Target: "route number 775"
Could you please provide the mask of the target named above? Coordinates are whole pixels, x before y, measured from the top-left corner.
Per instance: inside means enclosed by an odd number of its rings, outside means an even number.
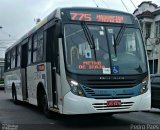
[[[71,19],[74,20],[87,21],[92,21],[92,19],[91,14],[85,13],[71,13]]]

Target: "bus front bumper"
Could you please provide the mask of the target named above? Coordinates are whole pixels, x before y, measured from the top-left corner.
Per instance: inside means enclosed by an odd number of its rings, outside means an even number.
[[[151,97],[150,90],[147,91],[147,92],[141,95],[134,97],[130,98],[118,99],[96,99],[83,97],[74,95],[72,92],[67,93],[64,98],[63,105],[63,112],[61,113],[69,115],[76,114],[84,114],[101,113],[111,113],[109,112],[115,113],[124,112],[141,111],[146,111],[150,110],[151,106]],[[113,107],[107,107],[107,101],[111,100],[121,100],[121,106]]]

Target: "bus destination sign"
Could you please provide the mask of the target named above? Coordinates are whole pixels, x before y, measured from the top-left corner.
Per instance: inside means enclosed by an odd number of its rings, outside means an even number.
[[[70,13],[71,20],[78,21],[92,21],[99,22],[114,23],[121,23],[132,24],[132,21],[130,16],[129,15],[113,13],[106,13],[92,12],[72,11]]]

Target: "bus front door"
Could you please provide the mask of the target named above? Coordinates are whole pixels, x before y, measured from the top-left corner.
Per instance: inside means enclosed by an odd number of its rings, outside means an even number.
[[[47,56],[48,61],[52,62],[51,63],[51,69],[52,71],[51,70],[52,74],[51,73],[52,80],[51,78],[52,82],[52,95],[53,107],[57,108],[57,98],[58,94],[57,89],[56,72],[56,54],[57,48],[55,47],[56,43],[56,39],[54,35],[54,27],[52,27],[48,29],[45,33],[47,40],[46,39],[47,43],[47,47],[48,45],[47,50],[48,53],[46,54]]]
[[[27,83],[27,72],[26,71],[28,70],[26,70],[28,59],[28,48],[27,43],[23,44],[22,46],[21,53],[22,51],[21,60],[21,69],[22,67],[21,73],[22,77],[21,75],[22,81],[22,90],[23,100],[27,100],[28,96]]]

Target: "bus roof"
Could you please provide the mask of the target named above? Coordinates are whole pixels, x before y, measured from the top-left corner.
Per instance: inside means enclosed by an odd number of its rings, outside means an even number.
[[[6,52],[13,48],[13,47],[17,45],[21,42],[25,40],[27,37],[31,35],[39,29],[48,22],[55,18],[60,19],[61,19],[61,11],[70,10],[84,10],[82,11],[90,10],[105,11],[113,12],[118,13],[131,15],[134,16],[131,14],[126,12],[115,10],[108,9],[104,8],[88,7],[64,7],[62,8],[58,8],[54,10],[54,11],[41,21],[33,28],[27,33],[23,36],[16,42],[11,46],[8,48],[7,48]]]

